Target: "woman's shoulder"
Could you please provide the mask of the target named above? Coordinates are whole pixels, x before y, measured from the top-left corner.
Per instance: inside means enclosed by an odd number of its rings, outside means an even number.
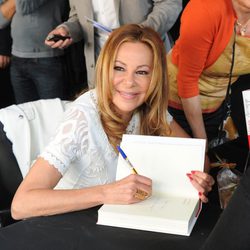
[[[183,12],[182,20],[183,19],[191,19],[199,17],[210,22],[215,22],[221,18],[221,17],[226,18],[227,18],[229,13],[233,14],[232,10],[232,6],[231,1],[225,0],[219,0],[221,1],[215,0],[190,0]],[[202,25],[206,24],[206,22],[202,24]],[[208,21],[208,17],[210,17],[209,19]],[[196,25],[200,25],[200,22],[199,24]]]
[[[193,6],[199,7],[208,8],[211,12],[215,10],[218,10],[218,8],[223,6],[227,6],[231,5],[228,3],[231,1],[227,0],[219,0],[221,1],[215,0],[190,0],[186,6],[185,9],[189,8],[191,6],[193,8]],[[200,9],[192,9],[195,11],[199,11]],[[223,9],[220,9],[220,11],[223,11]]]
[[[199,48],[200,51],[204,51],[204,47],[210,49],[214,41],[215,36],[219,38],[219,46],[215,45],[218,47],[222,47],[223,50],[225,45],[230,37],[234,22],[234,13],[231,1],[227,0],[190,0],[190,1],[185,8],[181,17],[180,36],[176,43],[183,46],[190,46],[195,47],[195,49]],[[223,45],[220,44],[222,38],[224,41]],[[189,51],[185,49],[187,55],[189,55]]]

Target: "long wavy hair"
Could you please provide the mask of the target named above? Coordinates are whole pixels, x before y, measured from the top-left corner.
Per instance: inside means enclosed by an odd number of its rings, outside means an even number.
[[[151,49],[153,56],[153,64],[152,75],[148,90],[146,94],[144,102],[135,112],[139,112],[140,118],[140,134],[145,135],[168,136],[172,134],[166,118],[166,114],[168,102],[168,93],[166,55],[165,47],[158,33],[151,28],[135,24],[128,24],[117,29],[112,32],[102,49],[97,62],[95,79],[99,110],[102,124],[112,146],[116,151],[116,147],[120,142],[123,134],[126,133],[126,129],[128,125],[115,110],[114,105],[112,101],[113,83],[114,66],[118,51],[121,45],[126,42],[139,42],[147,45]]]

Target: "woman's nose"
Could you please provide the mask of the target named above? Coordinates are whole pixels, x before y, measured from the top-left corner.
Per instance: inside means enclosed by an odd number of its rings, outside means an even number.
[[[127,73],[129,74],[126,74],[125,80],[124,78],[126,84],[129,85],[133,86],[135,83],[134,75],[131,73]]]

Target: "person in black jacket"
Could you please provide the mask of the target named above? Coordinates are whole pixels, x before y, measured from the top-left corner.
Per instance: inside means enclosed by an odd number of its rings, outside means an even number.
[[[14,103],[14,96],[11,84],[10,77],[10,60],[12,41],[10,33],[10,27],[9,25],[5,27],[1,27],[0,32],[0,92],[0,109],[10,105]],[[9,209],[10,205],[14,192],[10,195],[9,191],[5,188],[1,179],[0,180],[0,194],[1,192],[0,201],[0,227],[9,224],[11,220]],[[5,133],[2,128],[2,124],[0,124],[0,158],[5,153],[3,149],[11,149],[11,143],[7,139]],[[9,11],[12,7],[12,1],[9,2],[6,8],[2,8],[2,3],[0,0],[0,18],[7,18],[11,16],[14,10]],[[10,164],[12,164],[12,159],[9,158],[10,154],[6,154],[6,159],[5,157],[6,162],[6,166],[10,166],[7,163],[10,159]],[[1,146],[6,145],[3,147]]]
[[[10,59],[11,41],[10,32],[10,28],[8,25],[5,29],[0,29],[0,38],[1,36],[0,43],[0,109],[14,103],[14,97],[10,80],[10,74],[9,69]],[[10,206],[11,201],[14,194],[10,195],[8,191],[4,188],[1,180],[0,185],[0,194],[1,192],[0,201],[0,227],[10,223],[10,215],[8,211]],[[2,143],[7,143],[7,140],[3,140],[5,133],[1,128],[0,133],[0,155],[1,157],[3,152]],[[6,157],[6,164],[8,160]],[[11,144],[9,144],[9,145],[11,149]]]
[[[0,29],[0,38],[1,36],[0,43],[0,77],[1,81],[0,88],[0,108],[1,108],[5,107],[14,103],[14,100],[12,88],[10,80],[10,74],[9,70],[10,58],[11,45],[10,28],[8,25],[5,29]]]
[[[14,103],[14,96],[10,80],[10,72],[9,70],[10,60],[12,41],[10,33],[10,25],[3,27],[1,27],[0,32],[0,38],[1,36],[0,43],[0,77],[1,81],[0,88],[0,108],[2,108]],[[15,1],[9,1],[4,3],[0,0],[0,19],[5,19],[10,20],[15,11],[14,2]]]

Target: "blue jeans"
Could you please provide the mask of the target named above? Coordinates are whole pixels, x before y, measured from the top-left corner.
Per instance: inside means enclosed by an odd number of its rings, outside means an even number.
[[[59,98],[64,99],[64,94],[66,82],[65,78],[64,61],[64,56],[57,57],[43,58],[22,58],[13,56],[11,63],[11,82],[12,84],[16,102],[18,104],[26,102],[40,99]]]

